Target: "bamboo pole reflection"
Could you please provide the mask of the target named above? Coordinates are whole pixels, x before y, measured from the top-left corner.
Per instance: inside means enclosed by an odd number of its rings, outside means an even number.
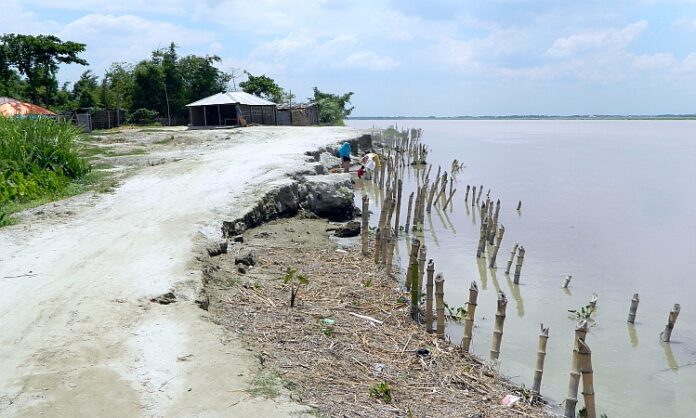
[[[494,269],[490,269],[490,272],[491,280],[496,291],[496,294],[500,292],[501,290],[497,277],[496,270]],[[485,264],[485,259],[482,259],[484,264]]]
[[[630,341],[633,348],[636,348],[638,345],[638,339],[636,329],[634,324],[628,323],[627,326]]]
[[[427,216],[429,227],[429,229],[431,233],[433,241],[438,248],[439,244],[435,230],[432,220],[432,214],[428,212],[426,218]]]
[[[451,221],[445,210],[443,213],[444,217],[448,224],[449,224],[450,228],[455,235],[457,234],[457,232],[455,228],[453,223]]]
[[[509,274],[504,274],[507,284],[510,289],[510,293],[515,301],[516,305],[517,313],[519,317],[524,317],[525,312],[524,303],[523,299],[521,295],[520,286],[513,283],[511,279]]]
[[[571,292],[570,288],[563,288],[564,293],[569,296],[572,296],[572,292]]]
[[[486,260],[483,258],[477,258],[477,262],[479,274],[481,282],[481,288],[484,290],[488,289],[487,288],[487,275]]]
[[[677,372],[679,368],[679,366],[675,358],[671,348],[671,344],[669,343],[662,343],[662,344],[667,362],[668,367],[672,370],[672,371]]]

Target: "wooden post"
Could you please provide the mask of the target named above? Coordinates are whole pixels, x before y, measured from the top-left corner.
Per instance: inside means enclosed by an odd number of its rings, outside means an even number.
[[[494,330],[490,355],[491,360],[499,360],[500,350],[502,340],[504,323],[506,315],[507,298],[501,290],[498,295],[496,316],[495,321]]]
[[[465,323],[464,334],[462,341],[462,350],[465,352],[469,352],[473,334],[473,328],[475,317],[475,313],[477,305],[478,288],[476,282],[472,280],[469,290],[469,299],[467,305],[467,314],[465,319]]]
[[[476,198],[475,200],[476,194],[476,186],[473,186],[472,189],[472,206],[473,208],[476,204]]]
[[[468,197],[470,189],[470,185],[467,185],[466,190],[465,198],[465,202],[468,202]]]
[[[580,367],[582,376],[583,390],[582,392],[585,405],[585,418],[595,418],[597,417],[596,413],[593,383],[593,373],[591,357],[591,350],[584,340],[578,339],[578,353],[580,360]]]
[[[414,263],[417,263],[418,250],[420,245],[420,241],[415,238],[411,238],[411,247],[409,255],[409,262],[407,270],[406,278],[405,282],[407,290],[411,290],[412,276],[412,272],[411,270]]]
[[[405,233],[408,234],[410,233],[410,227],[412,210],[413,206],[414,192],[411,192],[410,197],[409,195],[409,200],[407,212],[407,216],[405,228]]]
[[[546,354],[546,349],[549,336],[549,328],[544,328],[543,323],[540,326],[541,330],[539,335],[537,356],[536,359],[536,364],[534,377],[533,386],[532,390],[538,395],[540,394],[540,388],[543,374],[545,358]]]
[[[669,314],[668,322],[664,330],[660,335],[661,342],[670,342],[672,332],[678,316],[680,312],[680,304],[676,303],[673,307]]]
[[[575,418],[576,414],[577,396],[581,374],[578,341],[584,341],[588,329],[588,325],[587,321],[583,320],[577,324],[575,331],[575,339],[569,383],[568,395],[565,401],[565,418]]]
[[[395,218],[394,234],[398,237],[399,233],[400,213],[401,209],[402,193],[402,188],[403,184],[402,179],[398,179],[397,184],[396,219]]]
[[[362,254],[365,256],[369,255],[369,199],[368,195],[362,195],[362,215],[361,234],[362,250]]]
[[[505,274],[509,275],[512,264],[518,248],[520,243],[516,242],[513,247],[510,253],[510,256],[506,267]]]
[[[517,260],[515,273],[514,274],[514,281],[513,279],[514,284],[519,284],[519,280],[521,272],[522,265],[524,260],[525,252],[524,246],[520,246],[518,250]]]
[[[486,233],[487,229],[487,221],[488,220],[484,219],[482,225],[481,223],[479,242],[477,250],[477,258],[485,258]]]
[[[418,230],[418,225],[420,217],[419,211],[420,209],[420,204],[422,196],[422,188],[418,187],[416,192],[416,196],[414,205],[413,220],[412,231],[414,232]]]
[[[572,275],[568,275],[564,280],[564,283],[562,287],[563,289],[567,289],[572,279]]]
[[[445,331],[444,310],[444,277],[442,273],[438,273],[435,279],[435,284],[436,314],[436,333],[438,338],[443,339],[445,338],[444,329]]]
[[[489,267],[490,268],[494,268],[496,265],[496,261],[498,252],[504,235],[505,229],[504,225],[503,226],[502,223],[498,229],[497,233],[495,246],[493,248],[493,252],[490,258]]]
[[[419,322],[419,306],[418,308],[420,293],[418,287],[418,270],[419,268],[418,261],[414,258],[410,266],[410,275],[409,279],[411,283],[411,316],[414,321]]]
[[[491,230],[489,236],[488,235],[489,244],[494,244],[494,241],[496,234],[498,223],[500,208],[500,200],[498,199],[496,203],[494,215],[493,213],[493,220]],[[491,208],[492,210],[492,205]]]
[[[425,271],[426,263],[427,249],[425,245],[421,245],[419,251],[418,264],[419,262],[418,279],[418,287],[419,293],[422,293],[423,285],[423,280]]]
[[[382,237],[381,230],[378,226],[375,231],[375,237],[374,258],[374,264],[378,264],[380,260],[381,241]]]
[[[426,326],[426,330],[429,334],[433,332],[433,302],[434,270],[434,263],[432,259],[429,259],[427,266],[427,272],[426,295],[425,320]]]
[[[433,202],[434,197],[438,187],[440,180],[440,176],[438,171],[438,175],[436,178],[435,182],[431,188],[428,197],[427,209],[426,209],[428,213],[431,213],[431,210]]]
[[[639,302],[639,294],[635,293],[632,298],[627,322],[633,324],[634,324],[636,316],[638,306]]]
[[[480,185],[480,186],[477,197],[476,202],[477,203],[479,203],[480,199],[483,189],[483,185]]]
[[[518,203],[516,210],[519,212],[521,210],[522,204],[521,200],[519,200]]]
[[[386,262],[386,274],[391,276],[393,271],[393,256],[396,240],[396,238],[393,232],[389,231],[387,234],[386,257],[385,264]]]
[[[458,189],[453,189],[455,190],[452,190],[450,195],[448,199],[446,201],[444,206],[443,207],[443,212],[447,208],[457,190]]]

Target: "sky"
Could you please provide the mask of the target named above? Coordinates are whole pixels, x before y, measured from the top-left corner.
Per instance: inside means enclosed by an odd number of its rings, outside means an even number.
[[[338,1],[222,0],[1,0],[0,33],[49,34],[88,45],[84,56],[93,72],[100,75],[113,62],[135,62],[149,57],[152,50],[176,43],[181,54],[219,55],[224,72],[235,68],[269,76],[302,100],[311,96],[313,86],[332,93],[353,92],[354,116],[432,116],[544,114],[631,114],[696,113],[696,0],[651,1],[647,0],[592,0],[576,1],[554,0],[342,0]],[[76,65],[63,67],[58,77],[63,81],[75,81],[86,68]]]

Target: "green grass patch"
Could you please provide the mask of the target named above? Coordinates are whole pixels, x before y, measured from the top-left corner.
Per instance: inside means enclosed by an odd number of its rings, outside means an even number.
[[[172,136],[173,137],[163,139],[156,141],[154,141],[154,144],[163,145],[169,144],[173,142],[174,141],[174,137]]]
[[[279,376],[276,371],[270,370],[263,370],[252,379],[249,391],[253,396],[260,396],[272,399],[279,396],[283,387],[281,378]]]
[[[95,170],[103,170],[112,169],[116,167],[116,166],[110,163],[102,161],[97,162],[92,164],[92,169]]]
[[[147,153],[148,152],[144,149],[140,148],[136,148],[134,149],[119,151],[105,151],[104,154],[107,157],[115,157],[128,156],[143,155]]]

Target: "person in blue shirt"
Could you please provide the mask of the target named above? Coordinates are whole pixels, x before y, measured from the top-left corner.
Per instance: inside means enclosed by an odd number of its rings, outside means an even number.
[[[339,147],[338,154],[342,161],[342,165],[345,173],[348,173],[349,171],[351,159],[350,154],[351,156],[351,148],[350,143],[345,142]]]

